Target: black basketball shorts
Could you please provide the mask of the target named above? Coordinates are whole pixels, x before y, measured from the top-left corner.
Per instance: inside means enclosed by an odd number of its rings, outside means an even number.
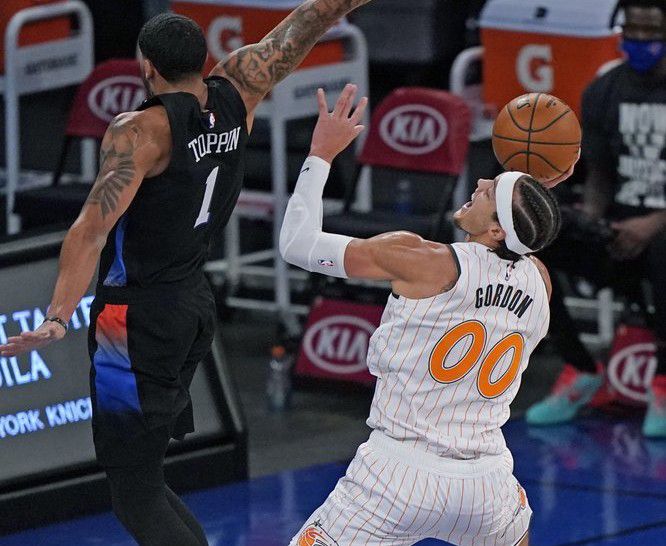
[[[185,434],[194,430],[192,406],[189,389],[197,364],[210,352],[216,319],[215,304],[209,286],[205,282],[192,289],[146,293],[145,297],[111,297],[99,294],[92,306],[89,336],[89,351],[92,364],[90,378],[93,413],[92,423],[95,448],[99,463],[104,467],[135,465],[161,460],[171,437],[181,439]]]

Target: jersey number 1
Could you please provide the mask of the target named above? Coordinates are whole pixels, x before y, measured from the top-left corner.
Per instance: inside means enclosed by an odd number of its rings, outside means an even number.
[[[453,383],[463,378],[473,369],[483,354],[486,343],[486,332],[484,327],[479,321],[465,321],[448,331],[439,341],[431,353],[429,364],[431,376],[440,383]],[[489,399],[497,398],[507,390],[513,382],[519,371],[525,344],[522,335],[514,332],[505,337],[492,347],[482,360],[477,379],[477,388],[482,396]],[[468,336],[472,337],[472,343],[460,360],[451,367],[443,367],[451,349]],[[509,367],[500,378],[493,382],[491,376],[497,364],[510,351],[514,351]]]
[[[216,167],[209,175],[206,181],[206,188],[202,205],[194,226],[195,228],[208,222],[210,214],[209,209],[217,179],[217,175],[219,171],[219,167]]]

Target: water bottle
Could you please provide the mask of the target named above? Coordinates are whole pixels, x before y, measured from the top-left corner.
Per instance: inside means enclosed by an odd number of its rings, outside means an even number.
[[[274,346],[271,351],[271,358],[269,365],[267,384],[268,405],[271,410],[276,411],[282,411],[290,408],[292,387],[291,382],[291,360],[287,354],[284,346]]]
[[[397,194],[394,209],[397,214],[409,215],[413,213],[413,194],[411,181],[407,179],[401,179],[397,185]]]

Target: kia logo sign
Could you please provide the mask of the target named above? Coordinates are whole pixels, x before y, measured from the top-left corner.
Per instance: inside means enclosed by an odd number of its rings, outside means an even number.
[[[399,152],[410,155],[422,155],[430,153],[439,148],[445,141],[448,131],[448,125],[446,120],[440,112],[429,106],[418,104],[411,104],[396,108],[385,115],[380,124],[380,134],[383,141],[390,147]]]
[[[303,347],[307,356],[314,365],[330,373],[345,375],[358,373],[365,369],[369,341],[376,328],[373,324],[359,317],[348,315],[334,315],[321,320],[311,326],[306,333],[303,340]]]
[[[628,346],[614,354],[608,365],[608,377],[612,386],[629,399],[641,402],[648,402],[648,390],[656,370],[657,363],[656,352],[656,345],[652,343],[643,343]]]
[[[88,95],[88,105],[91,111],[99,118],[109,123],[116,116],[121,113],[135,110],[146,99],[146,92],[141,78],[134,76],[115,76],[104,80],[95,85]]]

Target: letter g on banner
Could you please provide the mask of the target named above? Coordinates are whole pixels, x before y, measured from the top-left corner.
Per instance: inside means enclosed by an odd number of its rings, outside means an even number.
[[[542,45],[532,44],[524,47],[517,56],[516,65],[517,76],[519,81],[526,91],[531,92],[551,92],[554,88],[554,69],[552,65],[552,49],[550,45]]]
[[[244,46],[244,41],[242,36],[243,28],[243,21],[241,17],[222,16],[217,18],[212,21],[208,29],[207,38],[209,50],[217,62],[226,58],[229,53]]]

